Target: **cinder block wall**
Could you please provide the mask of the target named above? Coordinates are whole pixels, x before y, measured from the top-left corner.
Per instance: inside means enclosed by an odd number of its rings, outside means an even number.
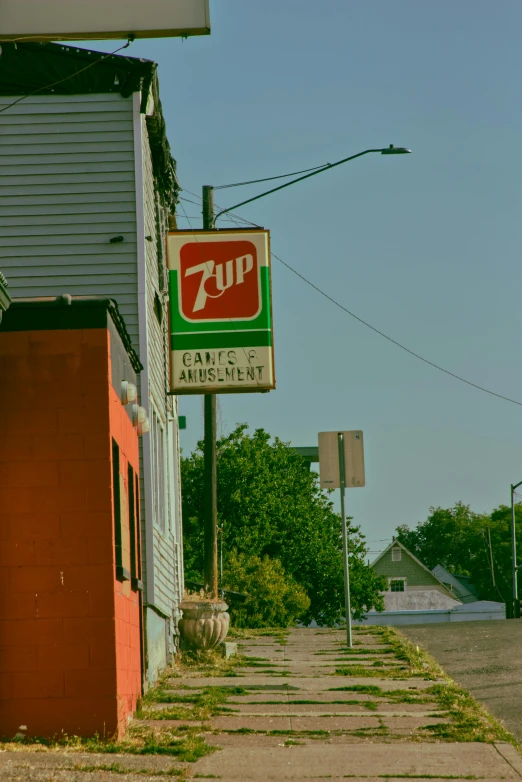
[[[125,480],[128,463],[138,472],[138,437],[112,383],[111,352],[125,350],[106,308],[102,309],[35,306],[22,311],[13,306],[0,327],[0,736],[12,736],[19,731],[33,736],[113,734],[121,733],[141,691],[140,594],[115,578],[115,531],[113,501],[112,439],[120,448],[120,471]],[[28,329],[20,331],[26,319]]]

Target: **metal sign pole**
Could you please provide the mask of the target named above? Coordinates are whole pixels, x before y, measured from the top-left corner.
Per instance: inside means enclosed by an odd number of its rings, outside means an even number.
[[[343,546],[344,579],[347,638],[347,646],[352,649],[352,633],[351,618],[350,595],[349,572],[348,541],[345,507],[345,469],[344,446],[344,437],[343,433],[338,433],[339,468],[341,507]]]

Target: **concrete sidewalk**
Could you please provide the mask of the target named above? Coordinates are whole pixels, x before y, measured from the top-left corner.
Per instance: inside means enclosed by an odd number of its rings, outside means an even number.
[[[480,741],[470,741],[469,725],[459,734],[453,713],[444,709],[446,682],[434,680],[433,672],[420,658],[412,663],[374,628],[356,629],[354,650],[346,650],[343,632],[300,628],[289,633],[287,640],[261,636],[241,644],[241,651],[250,657],[250,665],[239,667],[229,676],[211,677],[195,672],[163,679],[161,702],[149,703],[139,725],[159,731],[192,731],[218,750],[192,763],[179,763],[173,757],[19,752],[0,752],[0,780],[91,782],[120,779],[133,782],[159,779],[167,775],[182,778],[217,778],[224,781],[350,779],[358,780],[443,779],[509,780],[522,778],[522,757],[511,743],[496,740],[503,734],[477,713],[468,720]],[[203,720],[193,701],[199,693],[220,695],[222,705],[211,710]]]
[[[450,724],[452,719],[428,693],[436,681],[409,675],[408,667],[380,642],[380,636],[362,628],[356,631],[354,653],[345,653],[345,633],[307,629],[291,631],[286,645],[262,637],[241,646],[243,653],[264,659],[270,674],[261,667],[237,669],[241,676],[233,680],[249,692],[226,703],[228,707],[238,708],[238,713],[212,719],[211,727],[222,732],[208,736],[208,742],[224,749],[197,762],[195,774],[219,776],[224,782],[228,780],[382,779],[405,778],[475,779],[492,780],[522,778],[522,757],[511,744],[500,742],[491,743],[440,741],[432,726]],[[204,683],[185,679],[182,684],[193,687]],[[344,675],[340,672],[360,673],[364,675]],[[244,733],[245,728],[256,732]]]

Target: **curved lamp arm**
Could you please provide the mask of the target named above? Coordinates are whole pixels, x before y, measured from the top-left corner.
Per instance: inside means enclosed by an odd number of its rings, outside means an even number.
[[[343,159],[332,164],[327,164],[323,167],[310,173],[303,175],[284,184],[271,189],[251,198],[234,205],[226,209],[221,210],[213,219],[214,226],[219,217],[242,206],[257,200],[285,188],[335,167],[370,153],[393,154],[408,154],[412,151],[403,147],[395,147],[391,144],[388,148],[369,149]]]

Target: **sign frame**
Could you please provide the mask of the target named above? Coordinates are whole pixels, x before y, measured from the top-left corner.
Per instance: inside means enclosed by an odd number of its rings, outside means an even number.
[[[170,231],[167,240],[167,252],[169,275],[169,338],[170,360],[170,395],[187,395],[245,393],[265,393],[276,388],[274,357],[273,320],[271,269],[270,234],[266,228],[237,228],[233,229],[199,229]],[[180,283],[182,266],[181,255],[184,247],[188,245],[202,247],[209,243],[235,242],[242,243],[250,241],[255,244],[258,281],[259,312],[237,317],[188,318],[183,312],[184,300],[182,287]],[[253,370],[249,351],[254,351],[254,357],[264,363],[257,367],[258,375],[243,383],[228,384],[225,379],[199,384],[181,386],[176,380],[180,367],[180,352],[193,350],[207,357],[213,352],[237,351],[238,372]],[[203,345],[206,338],[204,334],[209,336],[209,347],[176,348],[176,340]],[[227,356],[215,355],[215,360],[227,360]],[[262,346],[254,341],[260,336],[264,342]],[[210,269],[216,272],[208,277],[217,275],[217,264]],[[213,263],[205,258],[199,265]],[[238,335],[238,344],[234,344],[234,334]],[[219,335],[223,335],[223,344],[221,347]],[[239,260],[235,259],[237,272]],[[225,273],[221,270],[221,280]]]
[[[345,488],[359,488],[365,486],[364,454],[364,447],[363,432],[359,430],[323,432],[318,433],[320,476],[320,486],[324,489],[332,489],[341,488],[340,479],[340,470],[338,438],[339,433],[343,435],[345,476]]]

